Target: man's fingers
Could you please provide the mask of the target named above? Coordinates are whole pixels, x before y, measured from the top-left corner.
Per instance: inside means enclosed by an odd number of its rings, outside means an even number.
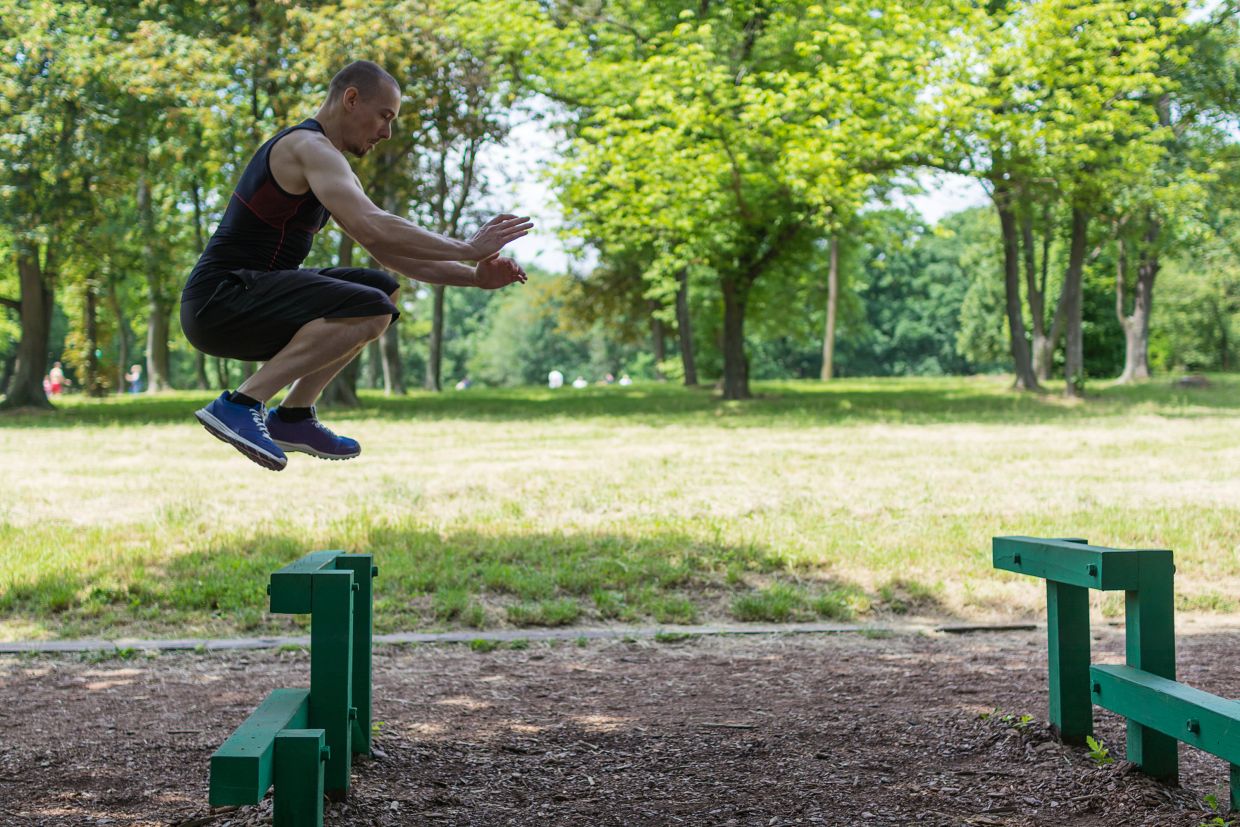
[[[504,221],[498,222],[497,226],[504,230],[511,230],[519,228],[528,229],[532,228],[533,224],[529,217],[520,217],[513,216],[506,217]]]

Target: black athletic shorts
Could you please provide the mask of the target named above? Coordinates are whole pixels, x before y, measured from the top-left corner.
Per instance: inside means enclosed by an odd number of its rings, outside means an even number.
[[[284,348],[302,326],[317,319],[391,315],[393,322],[401,315],[389,297],[399,286],[399,282],[385,271],[363,268],[328,268],[270,271],[234,270],[192,278],[183,291],[180,315],[183,332],[196,349],[213,356],[250,361],[267,361]]]

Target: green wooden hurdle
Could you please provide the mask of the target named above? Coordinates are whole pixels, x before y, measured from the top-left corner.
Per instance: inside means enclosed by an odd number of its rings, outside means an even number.
[[[1050,723],[1064,742],[1080,744],[1093,732],[1093,703],[1128,718],[1127,759],[1152,776],[1171,784],[1178,783],[1178,742],[1182,741],[1226,760],[1230,765],[1230,809],[1240,811],[1240,703],[1202,692],[1175,681],[1174,597],[1172,552],[1168,550],[1125,550],[1092,546],[1082,539],[1044,539],[1025,537],[994,537],[992,547],[993,567],[1043,578],[1047,586]],[[1125,640],[1126,666],[1090,665],[1089,589],[1125,591]]]
[[[373,579],[378,573],[370,555],[320,550],[273,573],[268,588],[272,613],[311,614],[311,669],[309,689],[275,689],[210,758],[210,806],[258,804],[274,786],[274,827],[323,827],[323,794],[337,801],[347,797],[352,754],[370,754]]]

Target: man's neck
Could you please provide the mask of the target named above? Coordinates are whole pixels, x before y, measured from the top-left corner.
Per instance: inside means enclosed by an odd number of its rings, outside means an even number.
[[[321,107],[313,117],[320,125],[323,129],[325,135],[337,150],[343,152],[343,145],[341,135],[341,128],[333,112],[326,107]]]

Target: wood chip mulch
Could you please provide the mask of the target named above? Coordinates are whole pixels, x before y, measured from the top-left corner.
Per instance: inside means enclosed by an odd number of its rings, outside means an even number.
[[[1060,745],[1047,730],[1044,632],[1006,632],[981,635],[918,635],[878,638],[857,635],[694,639],[677,643],[613,642],[538,644],[483,653],[458,645],[379,648],[374,658],[376,756],[354,764],[349,800],[327,805],[326,825],[840,825],[939,825],[1196,827],[1213,819],[1205,795],[1227,802],[1227,767],[1213,757],[1182,746],[1182,787],[1169,788],[1146,778],[1121,760],[1101,765],[1083,748]],[[0,657],[0,825],[176,825],[180,827],[246,827],[270,823],[272,804],[212,811],[207,805],[207,757],[272,688],[308,683],[308,655],[303,652],[175,653],[96,663],[80,656]],[[1240,698],[1240,634],[1182,636],[1179,650],[1180,680],[1223,696]],[[1097,709],[1097,735],[1116,759],[1123,757],[1124,721]],[[1095,661],[1122,661],[1121,633],[1103,629],[1095,643]]]

